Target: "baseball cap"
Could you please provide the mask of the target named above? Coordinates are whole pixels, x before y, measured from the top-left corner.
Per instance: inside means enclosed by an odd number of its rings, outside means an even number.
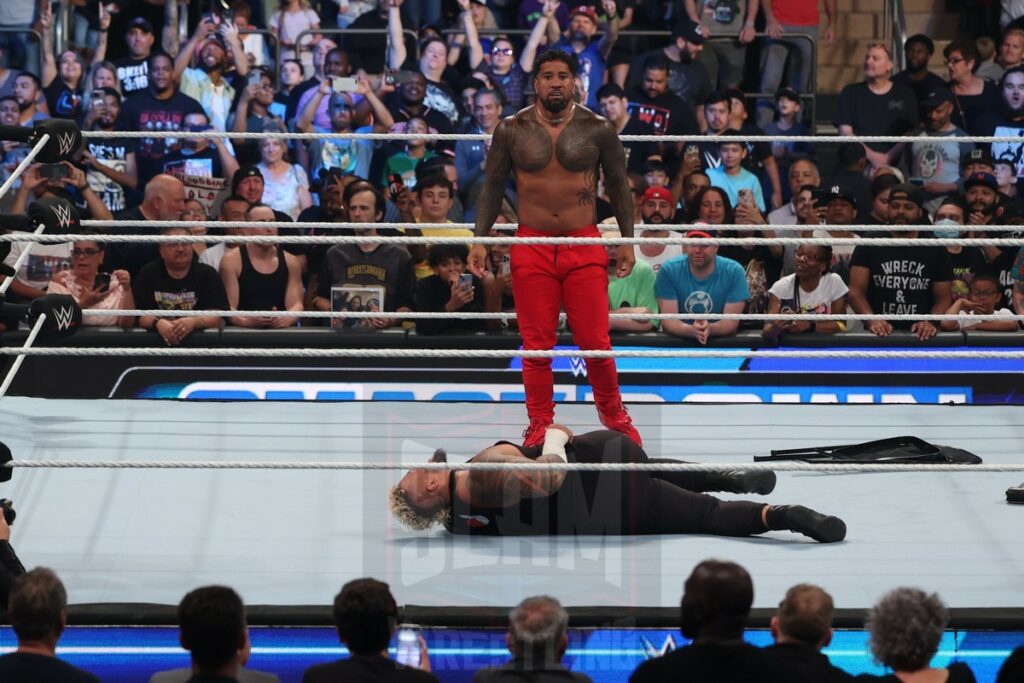
[[[579,5],[572,10],[570,14],[570,19],[577,15],[583,15],[593,21],[596,26],[599,22],[598,15],[594,8],[588,5]]]
[[[706,40],[699,24],[693,21],[688,16],[684,16],[673,28],[672,35],[672,39],[682,38],[688,42],[696,44],[703,44]]]
[[[140,16],[132,19],[128,26],[128,32],[132,29],[137,28],[146,33],[154,34],[154,29],[150,21],[145,18]]]
[[[645,201],[653,199],[658,199],[667,201],[671,204],[673,201],[671,192],[667,188],[660,186],[653,186],[646,189],[643,195],[643,200]]]
[[[988,187],[994,191],[998,192],[998,183],[994,175],[990,173],[982,171],[974,172],[964,180],[964,186],[965,190],[975,186],[982,185]]]
[[[694,228],[687,232],[685,237],[692,238],[700,237],[703,238],[713,238],[717,236],[717,231],[709,227],[702,223],[695,223]]]
[[[994,160],[989,150],[982,148],[975,148],[961,158],[961,169],[971,164],[984,164],[990,166],[994,166]]]
[[[952,92],[947,88],[942,87],[938,87],[928,91],[921,101],[922,107],[926,109],[933,109],[946,102],[952,103],[954,99]]]
[[[778,90],[776,94],[776,99],[781,99],[785,98],[797,103],[801,103],[800,94],[795,88],[787,86]]]
[[[232,192],[234,192],[242,181],[248,178],[254,177],[258,177],[262,180],[264,180],[262,173],[256,164],[247,164],[239,168],[232,177]]]
[[[923,190],[919,187],[909,183],[902,183],[891,187],[889,199],[890,203],[897,200],[909,201],[923,208]]]
[[[997,219],[997,223],[1001,225],[1013,225],[1020,224],[1024,217],[1024,202],[1017,200],[1012,200],[1002,204],[999,208]]]
[[[841,183],[837,183],[828,187],[828,201],[830,202],[835,199],[838,199],[846,201],[857,208],[856,192],[849,185]]]

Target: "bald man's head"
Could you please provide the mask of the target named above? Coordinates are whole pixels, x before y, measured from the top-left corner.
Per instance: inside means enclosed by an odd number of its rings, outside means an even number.
[[[728,639],[741,639],[753,601],[753,587],[751,577],[743,567],[732,562],[715,560],[707,560],[697,565],[684,584],[684,593],[681,603],[681,631],[684,636],[696,640],[703,638]]]
[[[831,595],[818,586],[807,584],[798,584],[788,590],[784,599],[780,604],[777,615],[772,619],[772,632],[778,642],[795,642],[819,648],[826,646],[831,641],[834,604]]]
[[[165,174],[159,174],[150,180],[145,186],[143,205],[147,217],[151,220],[180,220],[183,212],[186,196],[184,185],[178,178]]]

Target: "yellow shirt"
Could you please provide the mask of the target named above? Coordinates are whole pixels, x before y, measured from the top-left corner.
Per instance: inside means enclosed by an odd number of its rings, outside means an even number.
[[[438,228],[436,229],[423,229],[423,235],[429,237],[462,237],[471,238],[474,234],[472,230],[464,228]],[[428,259],[415,264],[415,273],[417,280],[425,278],[433,274],[432,270],[428,264]],[[451,223],[451,221],[446,222]]]

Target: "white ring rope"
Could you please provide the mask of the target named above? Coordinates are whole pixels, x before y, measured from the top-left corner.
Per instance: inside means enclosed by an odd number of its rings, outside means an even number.
[[[468,358],[491,359],[524,358],[711,358],[904,359],[934,360],[945,359],[1024,360],[1024,350],[853,350],[849,349],[815,350],[735,349],[682,347],[675,349],[564,350],[478,349],[351,348],[258,348],[236,347],[79,347],[60,346],[31,348],[0,347],[0,355],[68,356],[173,357],[313,358]]]
[[[19,273],[24,265],[27,261],[35,244],[30,242],[24,245],[21,252],[12,267],[15,273]],[[4,295],[14,283],[16,277],[7,277],[0,285],[0,296]],[[43,234],[45,227],[41,225],[31,234],[38,235]]]
[[[312,133],[252,132],[240,133],[224,131],[83,131],[83,138],[112,139],[120,138],[151,139],[167,138],[178,139],[267,139],[312,140],[338,139],[382,141],[415,140],[452,141],[485,141],[491,139],[491,135],[456,133],[451,134],[431,133],[376,133],[336,132]],[[728,142],[760,142],[769,143],[786,141],[818,143],[835,143],[858,142],[868,143],[949,142],[949,136],[836,136],[789,135],[774,135],[735,136],[695,135],[619,135],[622,142],[686,142],[718,144]],[[956,143],[1005,143],[1020,144],[1024,141],[1018,136],[965,136],[956,138]]]
[[[50,136],[47,132],[39,140],[0,187],[0,198],[4,197],[11,187],[17,181],[39,153],[46,145],[50,141]]]
[[[555,471],[714,472],[739,470],[750,471],[845,473],[877,472],[1024,472],[1024,464],[962,464],[926,463],[922,464],[773,462],[753,463],[468,463],[375,463],[320,461],[204,461],[172,460],[168,461],[96,460],[17,460],[4,464],[7,468],[108,469],[246,469],[261,470],[406,470],[415,469],[453,471],[502,471],[509,470],[532,471]]]
[[[20,353],[15,358],[3,381],[0,385],[0,400],[5,396],[15,377],[26,357],[24,353]],[[46,321],[47,317],[46,313],[41,313],[33,326],[22,347],[23,351],[32,348],[35,341]]]
[[[909,246],[918,247],[955,246],[1024,246],[1024,238],[873,238],[869,240],[854,238],[777,237],[771,238],[746,237],[742,238],[692,238],[680,237],[658,238],[640,237],[626,238],[580,237],[487,237],[369,236],[333,235],[326,236],[286,235],[147,235],[47,234],[10,233],[0,235],[0,241],[13,242],[36,242],[50,244],[78,241],[98,241],[106,243],[179,243],[334,244],[383,244],[406,245],[463,244],[505,245],[544,244],[556,245],[565,244],[578,246],[591,245],[609,246],[647,244],[678,245],[682,246],[716,244],[725,246],[816,245],[852,246]]]
[[[514,312],[398,312],[336,311],[268,311],[246,310],[188,310],[142,309],[83,309],[83,316],[130,316],[135,317],[144,316],[173,318],[192,317],[246,317],[334,319],[448,319],[471,320],[512,320],[519,316]],[[1024,315],[975,315],[969,316],[954,314],[876,314],[738,313],[701,314],[681,313],[609,313],[609,319],[648,320],[731,320],[769,321],[778,320],[824,321],[875,320],[898,321],[962,321],[968,319],[973,323],[991,320],[1004,321],[1024,321]],[[566,319],[568,314],[561,312],[560,318]]]
[[[89,219],[81,222],[84,227],[104,228],[120,227],[155,228],[180,227],[189,229],[201,227],[225,229],[266,228],[275,227],[281,229],[345,230],[395,228],[409,228],[427,230],[474,229],[474,223],[420,223],[408,222],[376,223],[267,221],[255,224],[251,221],[194,221],[174,220],[170,221],[126,220],[103,221]],[[635,231],[658,231],[683,232],[709,228],[719,231],[759,231],[794,232],[817,229],[858,232],[922,232],[934,230],[933,225],[884,225],[862,224],[840,225],[817,224],[811,225],[785,224],[722,224],[712,225],[690,224],[648,224],[636,223]],[[1024,232],[1024,225],[974,226],[964,225],[965,230],[980,227],[986,232]],[[514,223],[494,224],[492,229],[504,232],[513,232],[520,226]],[[602,232],[619,231],[618,226],[613,224],[597,224],[597,229]]]

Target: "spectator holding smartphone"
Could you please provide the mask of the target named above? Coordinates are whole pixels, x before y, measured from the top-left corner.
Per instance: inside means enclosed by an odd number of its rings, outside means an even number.
[[[502,297],[494,276],[490,271],[485,269],[481,279],[467,271],[468,248],[462,244],[438,244],[431,247],[428,256],[428,263],[434,274],[417,281],[416,305],[418,312],[445,312],[454,314],[470,312],[497,312],[501,309]],[[486,329],[499,329],[499,320],[488,320],[448,318],[444,319],[420,319],[416,321],[416,329],[419,334],[434,334],[482,331]]]
[[[106,252],[104,244],[97,240],[75,242],[72,251],[72,269],[55,273],[47,289],[49,294],[70,294],[83,309],[130,309],[135,307],[129,273],[124,270],[116,270],[112,273],[99,272]],[[90,326],[108,326],[119,325],[127,330],[133,326],[134,318],[130,316],[99,316],[89,315],[83,317],[83,324]]]

